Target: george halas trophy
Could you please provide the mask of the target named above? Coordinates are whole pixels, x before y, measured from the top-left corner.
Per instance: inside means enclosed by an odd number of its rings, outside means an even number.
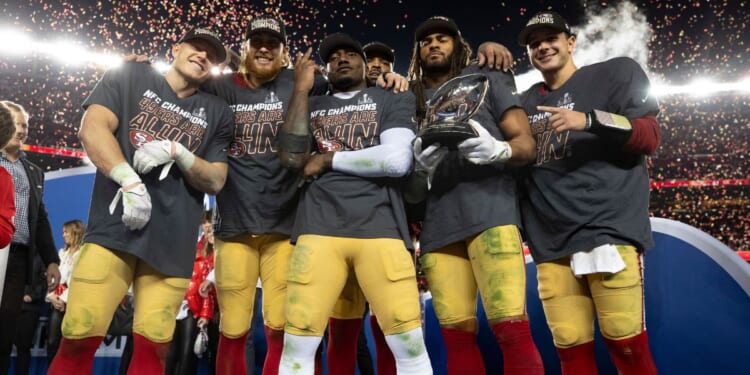
[[[421,130],[417,133],[422,140],[422,147],[425,148],[431,144],[437,143],[450,149],[455,150],[458,144],[464,140],[478,135],[470,125],[468,121],[477,111],[483,102],[487,92],[489,84],[486,76],[482,74],[470,74],[452,78],[440,86],[429,100],[424,121]]]

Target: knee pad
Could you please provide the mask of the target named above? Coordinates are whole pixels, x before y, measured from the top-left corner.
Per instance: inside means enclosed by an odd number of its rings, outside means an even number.
[[[217,252],[215,258],[215,273],[217,293],[222,293],[225,291],[231,291],[245,289],[256,286],[257,280],[250,280],[249,273],[250,275],[249,252],[253,250],[242,242],[225,242],[217,239]]]
[[[148,288],[140,291],[143,296],[135,295],[134,305],[136,309],[133,326],[133,332],[142,336],[146,339],[158,344],[165,343],[171,341],[176,324],[176,316],[182,301],[180,297],[184,295],[190,279],[168,277]],[[146,304],[144,300],[150,300]],[[158,296],[164,297],[159,300]]]
[[[522,253],[522,245],[520,235],[515,225],[505,225],[485,230],[469,243],[468,253],[472,266],[475,279],[481,294],[488,319],[492,320],[519,316],[525,314],[526,282],[526,275],[525,264]]]
[[[594,308],[591,298],[583,293],[569,293],[570,289],[575,290],[575,286],[568,284],[577,282],[569,268],[563,267],[555,268],[559,265],[542,263],[538,267],[538,289],[545,313],[546,318],[556,347],[561,348],[567,348],[593,341],[594,337],[593,321],[594,317]],[[563,272],[570,274],[569,279]]]
[[[632,264],[632,260],[628,259],[627,268],[613,275],[604,275],[599,283],[601,288],[592,283],[592,293],[597,305],[599,323],[602,334],[605,338],[617,340],[635,336],[642,332],[643,324],[643,294],[640,269],[637,264]]]

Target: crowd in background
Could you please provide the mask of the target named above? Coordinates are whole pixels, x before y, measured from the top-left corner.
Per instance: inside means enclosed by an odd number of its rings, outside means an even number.
[[[681,221],[704,230],[735,250],[750,250],[750,204],[746,186],[750,166],[746,152],[750,138],[750,96],[740,91],[702,97],[696,93],[660,96],[661,113],[659,118],[663,134],[662,146],[650,160],[650,178],[656,183],[651,196],[651,215]],[[89,41],[91,49],[116,53],[135,51],[166,60],[165,42],[177,38],[177,22],[164,24],[164,18],[194,22],[215,23],[221,27],[227,44],[237,50],[245,23],[244,16],[261,12],[268,4],[249,4],[228,0],[209,6],[180,7],[155,1],[124,2],[117,12],[97,8],[112,6],[93,2],[46,4],[42,10],[36,2],[21,3],[6,15],[12,24],[32,25],[37,36],[63,34],[71,38]],[[727,11],[727,1],[689,3],[649,0],[647,20],[653,32],[649,47],[648,69],[651,75],[675,84],[684,84],[705,74],[721,81],[740,80],[749,55],[742,49],[744,34],[742,30],[750,15],[747,10]],[[81,103],[104,71],[101,66],[64,64],[39,54],[16,56],[3,54],[0,58],[0,97],[14,100],[34,114],[27,144],[47,147],[80,150],[81,146],[76,134],[82,114]],[[306,43],[316,43],[332,27],[359,23],[367,27],[363,32],[370,34],[386,28],[397,30],[411,26],[409,10],[402,4],[396,5],[406,17],[390,20],[374,20],[367,15],[385,5],[377,3],[316,4],[313,8],[299,1],[286,2],[278,11],[288,23],[292,50],[299,49]],[[476,39],[494,39],[510,47],[516,58],[516,72],[522,73],[530,68],[524,52],[518,49],[511,37],[494,38],[492,33],[505,28],[518,29],[517,23],[525,18],[524,6],[509,2],[498,9],[507,15]],[[85,165],[80,158],[30,153],[29,158],[49,171]],[[658,183],[677,181],[689,186],[665,186]],[[714,186],[723,180],[737,180],[728,185]],[[91,12],[100,13],[100,17],[90,17]],[[396,63],[396,71],[406,68]]]

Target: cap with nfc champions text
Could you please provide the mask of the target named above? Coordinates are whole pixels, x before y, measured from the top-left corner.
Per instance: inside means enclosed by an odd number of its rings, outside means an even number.
[[[195,39],[200,39],[208,42],[213,47],[216,60],[211,62],[215,64],[224,62],[227,56],[225,48],[218,34],[209,30],[201,28],[193,28],[182,36],[178,42],[180,43]]]
[[[318,52],[320,58],[323,63],[327,63],[331,54],[338,49],[347,47],[350,48],[360,55],[365,61],[365,55],[360,43],[349,35],[344,33],[334,33],[326,36],[322,41],[319,47]]]
[[[284,23],[281,19],[273,17],[260,17],[262,18],[257,18],[250,21],[246,34],[246,39],[250,39],[254,35],[263,32],[269,33],[280,39],[285,46],[287,42],[287,36]]]
[[[385,44],[381,42],[374,41],[367,44],[363,46],[363,51],[367,57],[378,56],[385,58],[388,62],[393,63],[395,60],[395,56],[392,48]]]
[[[518,43],[522,46],[527,46],[528,37],[535,31],[545,28],[567,33],[573,35],[567,21],[559,14],[553,11],[542,11],[531,17],[524,28],[518,36]]]
[[[420,41],[436,31],[447,31],[453,36],[459,36],[460,32],[458,27],[454,20],[450,18],[442,16],[432,16],[420,24],[417,28],[415,34],[415,40]]]

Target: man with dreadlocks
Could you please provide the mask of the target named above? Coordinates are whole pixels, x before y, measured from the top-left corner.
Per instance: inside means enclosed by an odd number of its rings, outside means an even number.
[[[526,278],[521,236],[519,231],[520,213],[515,180],[508,168],[527,164],[534,160],[536,147],[526,115],[514,94],[515,86],[512,74],[479,67],[470,61],[472,51],[452,19],[435,15],[420,24],[416,30],[414,50],[408,74],[417,99],[419,122],[424,122],[426,101],[442,84],[455,77],[476,73],[484,75],[490,83],[485,100],[469,123],[477,136],[459,142],[455,151],[438,143],[422,146],[422,138],[414,141],[415,169],[406,198],[413,203],[426,198],[426,206],[421,237],[421,263],[431,290],[435,312],[440,323],[447,354],[448,374],[486,374],[476,339],[477,328],[476,311],[477,290],[479,290],[488,320],[503,353],[504,374],[544,374],[543,365],[532,338],[525,309]]]

